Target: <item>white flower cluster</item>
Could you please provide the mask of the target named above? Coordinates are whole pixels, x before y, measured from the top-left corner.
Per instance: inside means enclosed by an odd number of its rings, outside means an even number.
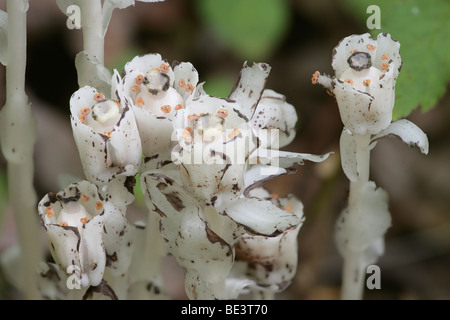
[[[115,71],[111,80],[111,92],[101,92],[96,88],[85,86],[76,91],[70,99],[72,129],[87,180],[78,182],[55,194],[50,192],[39,202],[39,213],[48,238],[50,251],[57,265],[64,271],[74,265],[80,272],[80,283],[83,288],[98,288],[97,292],[114,291],[117,281],[109,280],[118,277],[130,285],[133,277],[130,271],[139,260],[131,257],[145,254],[136,249],[146,240],[140,236],[141,225],[132,225],[127,216],[127,208],[134,200],[133,191],[138,173],[148,210],[157,215],[157,230],[163,241],[166,254],[171,254],[186,271],[185,286],[188,297],[192,299],[237,299],[241,294],[253,292],[279,292],[287,287],[295,274],[297,263],[297,235],[304,220],[302,203],[292,195],[283,199],[271,194],[260,185],[274,177],[293,172],[293,166],[308,161],[321,162],[330,155],[297,154],[278,150],[294,140],[297,117],[295,109],[282,95],[265,88],[271,66],[264,63],[245,64],[234,88],[227,99],[207,95],[193,65],[187,62],[170,64],[157,53],[136,57],[125,65],[122,75]],[[46,265],[40,273],[44,278],[56,265]]]

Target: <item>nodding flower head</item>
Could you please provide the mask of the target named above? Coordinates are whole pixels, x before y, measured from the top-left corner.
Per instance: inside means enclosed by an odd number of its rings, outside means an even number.
[[[354,35],[344,38],[333,51],[332,66],[335,72],[335,76],[331,78],[318,72],[314,74],[312,80],[313,84],[318,83],[327,88],[336,98],[344,126],[353,133],[358,134],[370,133],[375,134],[388,127],[392,120],[392,113],[395,97],[395,84],[402,65],[399,42],[393,40],[389,34],[379,34],[375,40],[368,33],[360,35]]]

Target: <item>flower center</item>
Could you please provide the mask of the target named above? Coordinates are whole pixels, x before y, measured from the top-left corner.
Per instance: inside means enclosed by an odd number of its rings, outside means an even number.
[[[162,72],[158,69],[153,69],[146,73],[146,74],[143,80],[143,83],[150,93],[154,95],[158,94],[159,92],[166,91],[169,89],[170,85],[170,78],[167,74]]]
[[[372,64],[371,61],[371,57],[368,53],[362,52],[354,52],[348,59],[347,61],[350,67],[351,68],[357,71],[359,71],[370,68]]]
[[[99,102],[92,107],[92,118],[96,121],[105,126],[114,125],[119,120],[120,116],[120,112],[118,104],[116,102],[109,100],[104,100],[106,101]]]

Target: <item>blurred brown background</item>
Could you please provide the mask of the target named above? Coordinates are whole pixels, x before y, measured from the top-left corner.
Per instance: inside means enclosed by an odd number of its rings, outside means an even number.
[[[270,190],[281,195],[293,193],[304,202],[306,220],[299,234],[299,262],[297,275],[291,286],[277,297],[281,299],[338,299],[342,261],[335,248],[333,234],[335,220],[347,202],[348,182],[340,169],[338,143],[342,127],[336,103],[322,88],[311,84],[311,74],[317,70],[331,74],[331,52],[340,39],[348,35],[367,32],[366,26],[361,24],[339,1],[331,0],[310,1],[306,0],[286,0],[290,9],[289,28],[265,60],[273,67],[266,87],[286,95],[288,101],[296,107],[299,116],[298,131],[295,141],[284,149],[289,151],[320,154],[332,151],[336,153],[322,164],[305,163],[295,174],[278,178],[267,185]],[[366,290],[365,299],[450,299],[450,150],[449,146],[450,136],[450,96],[448,92],[430,112],[422,113],[417,110],[407,117],[428,134],[431,152],[426,156],[393,138],[383,139],[372,152],[371,179],[388,192],[393,224],[386,236],[386,251],[377,264],[381,267],[381,290]],[[27,92],[38,122],[39,134],[35,155],[35,182],[39,200],[49,191],[55,192],[61,189],[58,179],[62,174],[84,178],[71,130],[69,115],[69,98],[77,88],[74,57],[82,48],[82,34],[80,30],[69,30],[66,26],[67,17],[61,13],[54,0],[31,0],[28,15],[28,45]],[[174,60],[192,62],[199,72],[200,81],[212,81],[230,89],[246,58],[233,53],[219,37],[199,18],[196,1],[168,0],[164,3],[152,4],[139,3],[124,10],[115,10],[105,40],[105,65],[109,68],[121,68],[126,61],[139,54],[157,52],[170,62]],[[0,252],[15,241],[13,220],[6,206],[0,216]],[[13,299],[19,297],[0,275],[0,298]],[[0,106],[5,103],[5,67],[0,65]],[[0,155],[0,171],[5,172],[6,163]],[[176,298],[183,298],[182,285],[173,289],[180,290]],[[0,9],[5,10],[6,0],[0,0]]]

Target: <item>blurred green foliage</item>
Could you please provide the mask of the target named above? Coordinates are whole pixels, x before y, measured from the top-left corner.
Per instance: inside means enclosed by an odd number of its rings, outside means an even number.
[[[0,229],[2,226],[3,221],[4,217],[4,214],[6,207],[8,199],[8,189],[7,180],[5,172],[1,171],[0,172]]]
[[[443,96],[450,78],[450,43],[449,39],[450,29],[450,0],[435,0],[431,1],[419,0],[345,0],[347,7],[362,23],[366,23],[371,14],[366,12],[369,5],[379,5],[381,12],[381,30],[374,29],[369,32],[374,36],[381,32],[391,33],[392,37],[400,42],[401,46],[400,52],[403,60],[403,66],[396,84],[396,100],[393,112],[394,119],[408,116],[410,112],[420,106],[422,111],[426,111],[433,107]]]
[[[270,55],[281,41],[290,24],[289,6],[287,1],[283,0],[197,0],[197,6],[198,12],[201,19],[212,31],[216,33],[232,52],[238,56],[247,60],[258,62]]]

